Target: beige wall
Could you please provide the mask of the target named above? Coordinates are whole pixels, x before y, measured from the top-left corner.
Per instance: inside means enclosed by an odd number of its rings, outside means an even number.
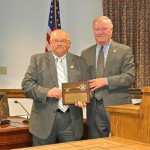
[[[0,74],[0,89],[21,89],[21,82],[28,66],[31,55],[36,53],[40,53],[44,51],[45,43],[45,39],[47,28],[48,16],[49,14],[50,0],[32,0],[28,1],[22,0],[1,0],[0,3],[0,63],[0,67],[7,67],[7,75]],[[76,54],[80,55],[81,50],[86,48],[91,45],[95,43],[94,40],[91,25],[93,19],[97,16],[102,14],[102,0],[60,0],[60,12],[61,16],[62,28],[68,31],[70,34],[72,42],[71,43],[70,51]]]

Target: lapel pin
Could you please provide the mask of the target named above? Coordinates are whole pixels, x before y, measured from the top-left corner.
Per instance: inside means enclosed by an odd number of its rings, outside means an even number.
[[[74,66],[70,66],[70,68],[74,68]]]

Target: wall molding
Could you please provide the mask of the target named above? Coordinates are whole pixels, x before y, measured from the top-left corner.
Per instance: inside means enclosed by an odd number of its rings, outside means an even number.
[[[131,88],[129,89],[130,93],[132,99],[142,99],[142,97],[143,93],[142,93],[141,89],[133,88]]]
[[[8,99],[9,98],[26,98],[25,94],[24,93],[22,90],[23,89],[0,89],[0,92],[5,92]]]
[[[26,97],[23,91],[21,90],[23,89],[0,89],[0,92],[5,92],[8,98],[26,98]],[[142,98],[142,94],[141,89],[140,89],[130,88],[132,89],[128,89],[130,90],[131,98],[140,98],[141,99]]]

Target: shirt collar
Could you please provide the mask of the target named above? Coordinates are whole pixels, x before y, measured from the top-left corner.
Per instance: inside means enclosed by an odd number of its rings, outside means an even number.
[[[55,60],[59,57],[52,52],[53,56],[54,56]],[[62,58],[60,59],[62,60],[66,58],[66,54],[61,57],[58,58]]]
[[[106,50],[104,49],[110,45],[112,40],[111,39],[104,45],[103,46],[103,50]],[[101,46],[101,45],[97,43],[97,46],[100,50]]]

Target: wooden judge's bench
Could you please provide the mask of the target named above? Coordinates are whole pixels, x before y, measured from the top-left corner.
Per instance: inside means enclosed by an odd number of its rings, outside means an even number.
[[[89,149],[93,150],[100,149],[114,150],[121,149],[121,150],[126,149],[142,149],[149,150],[150,148],[150,87],[145,87],[143,88],[142,89],[142,100],[140,105],[129,104],[125,105],[108,106],[107,105],[106,110],[110,112],[111,133],[111,137],[107,138],[103,138],[97,139],[87,140],[63,143],[50,145],[37,147],[30,147],[32,144],[32,137],[28,130],[28,124],[25,124],[21,122],[25,119],[16,117],[7,118],[11,120],[11,123],[9,127],[1,128],[0,129],[0,150],[7,150],[14,149],[18,148],[18,150],[43,149],[43,150],[50,149],[66,149],[71,150],[78,149],[82,150],[85,149]],[[84,134],[87,133],[87,129],[85,125]],[[86,135],[83,139],[87,139]],[[22,147],[27,147],[25,148],[20,148]]]
[[[143,87],[142,90],[143,93],[142,98],[141,104],[137,105],[131,104],[124,105],[108,106],[107,105],[106,110],[110,112],[110,116],[111,132],[111,136],[113,136],[140,142],[146,143],[150,143],[150,87]]]

